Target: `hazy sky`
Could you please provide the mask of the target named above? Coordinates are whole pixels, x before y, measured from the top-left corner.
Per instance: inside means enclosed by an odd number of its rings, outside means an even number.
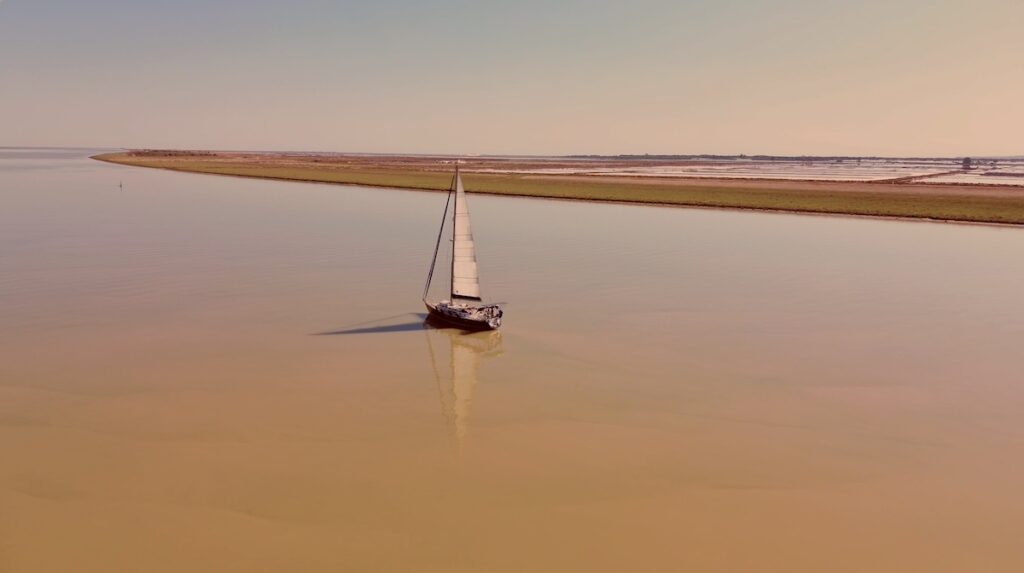
[[[1024,0],[697,1],[535,1],[380,0],[361,2],[337,0],[0,0],[0,145],[151,147],[465,153],[720,153],[938,155],[1024,154]]]

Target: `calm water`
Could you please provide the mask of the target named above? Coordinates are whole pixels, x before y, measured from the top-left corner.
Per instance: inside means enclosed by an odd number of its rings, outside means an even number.
[[[226,178],[120,167],[87,160],[88,151],[0,151],[0,571],[35,571],[1020,571],[1024,564],[1019,532],[1024,523],[1024,352],[1024,229],[479,197],[470,197],[486,297],[507,302],[504,330],[486,336],[423,328],[419,298],[445,197],[439,194]]]

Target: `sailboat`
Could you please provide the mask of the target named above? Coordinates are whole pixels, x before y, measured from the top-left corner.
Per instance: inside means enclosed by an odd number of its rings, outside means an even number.
[[[498,304],[484,304],[481,295],[475,247],[471,229],[470,218],[466,195],[457,162],[455,174],[449,191],[445,209],[423,295],[423,301],[429,312],[428,319],[470,330],[494,330],[500,327],[503,313]],[[430,287],[437,265],[441,242],[449,215],[451,211],[452,237],[450,298],[433,303],[428,297]]]

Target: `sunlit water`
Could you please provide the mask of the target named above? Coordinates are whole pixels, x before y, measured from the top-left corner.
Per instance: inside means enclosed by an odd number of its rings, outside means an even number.
[[[501,333],[468,335],[424,328],[419,298],[444,204],[442,194],[225,178],[122,167],[87,160],[87,151],[0,151],[0,571],[25,571],[1020,571],[1024,564],[1019,532],[1024,520],[1024,351],[1024,229],[470,196],[485,296],[508,304]]]

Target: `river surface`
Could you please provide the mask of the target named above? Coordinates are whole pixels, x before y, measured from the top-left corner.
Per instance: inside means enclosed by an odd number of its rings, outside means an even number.
[[[508,303],[500,333],[472,334],[425,328],[419,299],[444,205],[444,194],[195,175],[111,165],[88,160],[89,150],[0,150],[0,571],[16,572],[658,571],[827,572],[1024,571],[1024,229],[915,222],[469,196],[485,297]]]

